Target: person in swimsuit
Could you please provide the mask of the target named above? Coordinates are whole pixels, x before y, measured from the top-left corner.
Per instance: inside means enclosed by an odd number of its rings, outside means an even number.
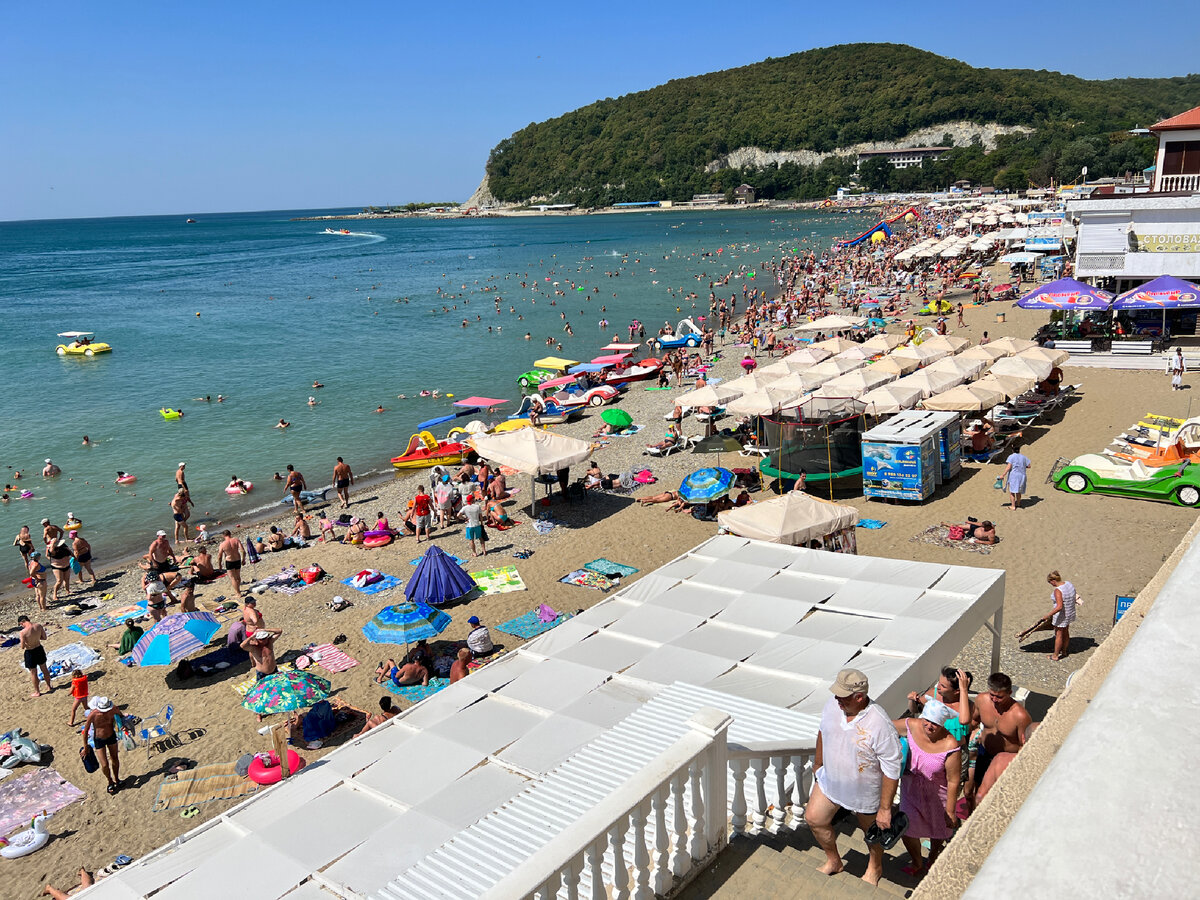
[[[148,552],[144,558],[143,568],[163,570],[172,570],[178,568],[178,563],[165,531],[159,529],[155,539],[148,548]]]
[[[338,456],[333,472],[333,479],[337,495],[342,502],[342,508],[349,508],[349,489],[354,483],[353,475],[349,466],[344,462],[343,458]]]
[[[232,536],[232,532],[226,529],[223,533],[223,539],[218,551],[218,564],[222,565],[229,576],[234,596],[241,596],[241,576],[240,571],[243,561],[242,550],[240,542]]]
[[[41,554],[34,550],[30,554],[27,568],[30,584],[35,593],[35,598],[41,610],[47,609],[45,566],[41,562]]]
[[[178,487],[184,491],[190,491],[186,482],[185,470],[186,464],[185,462],[180,462],[175,475],[175,480]]]
[[[170,503],[174,521],[174,540],[179,543],[181,528],[184,542],[189,539],[188,528],[188,520],[190,516],[189,507],[194,505],[186,488],[181,485]]]
[[[76,530],[73,534],[72,550],[75,558],[80,567],[80,580],[82,584],[84,571],[91,576],[92,586],[96,585],[97,579],[91,565],[92,555],[90,544]]]
[[[678,442],[679,436],[677,426],[672,422],[667,428],[663,441],[651,445],[647,445],[647,450],[654,449],[662,451],[674,446]]]
[[[22,556],[26,567],[29,563],[30,555],[34,552],[34,546],[28,526],[23,525],[14,540],[13,544],[18,550]]]
[[[56,602],[60,600],[59,592],[62,587],[70,594],[70,577],[71,573],[70,564],[71,552],[64,538],[59,538],[52,546],[48,547],[47,552],[50,568],[54,571],[55,579],[53,597]]]
[[[18,617],[19,633],[19,642],[23,652],[24,666],[30,673],[34,691],[30,696],[33,698],[40,697],[41,693],[38,683],[38,671],[40,670],[45,681],[48,693],[54,692],[47,664],[47,655],[42,643],[47,637],[44,626],[39,623],[34,623],[26,616]]]
[[[52,524],[48,518],[44,518],[40,521],[43,528],[43,544],[47,549],[60,538],[64,536],[63,530],[57,526]]]
[[[101,769],[108,783],[107,792],[111,795],[116,794],[120,787],[120,776],[119,743],[116,720],[117,710],[111,699],[103,696],[98,696],[89,701],[89,711],[82,727],[83,745],[86,749],[88,744],[89,730]]]
[[[359,736],[366,733],[369,730],[382,724],[399,713],[401,710],[393,705],[391,698],[384,697],[379,700],[380,712],[372,715],[367,719],[362,729],[354,736]]]
[[[147,599],[147,607],[149,615],[154,622],[159,622],[165,617],[166,613],[167,600],[177,603],[177,599],[172,593],[156,569],[150,569],[144,573],[142,583]]]
[[[194,578],[203,581],[213,580],[216,576],[216,573],[211,555],[206,547],[200,547],[194,556],[190,574]]]
[[[345,542],[350,543],[361,543],[364,535],[367,529],[365,521],[357,517],[352,517],[350,525],[345,538]]]
[[[294,466],[290,464],[286,466],[287,476],[285,484],[285,488],[291,492],[295,511],[304,512],[305,508],[300,493],[308,487],[302,474],[295,470]]]

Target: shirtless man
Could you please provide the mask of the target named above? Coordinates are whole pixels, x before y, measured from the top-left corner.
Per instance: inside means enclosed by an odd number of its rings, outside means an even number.
[[[72,552],[81,569],[80,580],[82,584],[84,571],[91,576],[93,587],[98,582],[92,567],[92,554],[90,545],[76,530],[72,543]]]
[[[253,631],[247,630],[248,637],[240,646],[249,653],[257,681],[277,672],[277,664],[274,646],[275,640],[283,633],[278,629],[267,629],[260,626]]]
[[[89,703],[89,711],[82,727],[83,746],[87,747],[88,736],[91,731],[97,757],[102,771],[108,783],[107,792],[111,795],[116,794],[120,788],[120,764],[118,751],[119,741],[116,731],[115,719],[117,711],[111,699],[103,696],[96,696]]]
[[[449,678],[452,684],[464,677],[469,673],[468,663],[472,660],[472,652],[467,647],[461,647],[458,651],[457,657],[455,661],[451,666]]]
[[[993,673],[987,681],[987,693],[980,693],[976,699],[976,719],[983,727],[974,764],[973,778],[968,778],[965,793],[973,808],[975,791],[982,782],[990,762],[995,755],[1002,752],[1016,753],[1025,742],[1026,730],[1032,721],[1031,716],[1022,704],[1012,698],[1012,679],[1004,673]]]
[[[294,528],[290,536],[299,537],[306,541],[311,540],[313,535],[311,529],[305,516],[301,513],[297,513],[295,517]]]
[[[46,684],[48,693],[53,691],[50,674],[47,665],[47,656],[42,642],[47,636],[43,625],[33,622],[26,616],[20,616],[17,621],[20,628],[19,637],[20,646],[23,650],[24,666],[30,672],[34,691],[30,696],[35,699],[41,695],[38,683],[38,673],[39,667]]]
[[[349,489],[354,483],[353,475],[349,466],[344,462],[343,458],[338,456],[333,472],[333,480],[338,498],[342,501],[342,508],[349,508]]]
[[[293,500],[294,507],[297,512],[304,512],[305,510],[301,497],[301,492],[307,488],[305,480],[302,474],[295,470],[293,465],[289,464],[286,468],[287,473],[285,484],[285,488],[291,492]]]
[[[222,566],[229,575],[232,591],[236,597],[241,595],[241,576],[240,572],[243,561],[243,555],[240,543],[228,529],[222,532],[223,539],[218,549],[217,563]]]
[[[211,555],[206,547],[201,546],[197,551],[193,559],[191,570],[191,577],[202,580],[210,580],[216,577],[216,573]]]
[[[55,525],[51,524],[49,518],[44,518],[40,521],[43,528],[43,542],[46,549],[54,545],[60,537],[64,537],[64,533],[62,529]]]
[[[190,492],[186,481],[185,470],[186,462],[180,462],[175,475],[175,481],[179,489]]]
[[[160,570],[178,568],[177,560],[165,531],[158,530],[154,541],[150,544],[146,558],[148,562],[148,567]]]
[[[189,539],[188,522],[190,515],[189,507],[194,505],[186,488],[181,486],[171,500],[170,505],[175,523],[174,528],[174,540],[179,543],[181,527],[184,542]]]
[[[44,477],[54,477],[61,474],[61,469],[48,458],[45,461],[45,465],[41,475]]]

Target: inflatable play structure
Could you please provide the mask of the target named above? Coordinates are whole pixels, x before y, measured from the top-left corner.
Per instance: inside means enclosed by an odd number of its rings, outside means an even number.
[[[136,482],[137,478],[135,475],[121,471],[119,471],[115,483],[118,484],[131,484]]]
[[[430,467],[439,464],[457,464],[462,462],[465,447],[462,443],[447,441],[439,442],[426,430],[412,436],[404,453],[391,459],[391,464],[397,469]]]
[[[5,769],[12,769],[24,763],[39,764],[42,758],[42,754],[50,748],[44,747],[31,739],[23,736],[20,729],[14,729],[9,732],[0,736],[0,743],[8,743],[10,747],[10,754],[1,765]]]
[[[226,493],[232,495],[239,495],[249,493],[253,488],[253,482],[247,481],[242,481],[240,486],[232,483],[224,489]]]
[[[172,420],[182,418],[184,414],[181,410],[165,408],[161,408],[159,411],[162,417],[167,420]]]
[[[937,298],[933,298],[925,306],[918,310],[916,314],[920,316],[937,315],[944,315],[953,312],[954,307],[949,301],[944,299],[939,302]]]
[[[867,231],[863,233],[856,238],[845,241],[839,241],[836,246],[848,248],[856,246],[866,241],[878,242],[892,236],[892,231],[886,222],[881,220],[880,222]],[[877,239],[875,235],[881,235]]]
[[[795,409],[796,417],[773,416],[760,418],[760,445],[775,448],[758,466],[763,474],[791,485],[804,473],[808,493],[833,499],[835,490],[861,491],[862,459],[861,436],[867,427],[867,420],[856,401],[813,398]]]

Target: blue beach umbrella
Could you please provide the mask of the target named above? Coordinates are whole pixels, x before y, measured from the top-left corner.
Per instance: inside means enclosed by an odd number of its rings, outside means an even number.
[[[405,644],[437,636],[451,623],[451,616],[424,603],[411,603],[407,602],[383,608],[363,628],[363,634],[373,643]]]
[[[405,588],[405,594],[410,603],[437,605],[464,596],[476,587],[474,580],[448,555],[437,546],[430,546],[420,561]]]
[[[1160,276],[1147,283],[1120,295],[1112,304],[1113,309],[1156,309],[1190,308],[1200,306],[1200,287],[1192,283],[1170,276]]]
[[[680,496],[689,503],[706,503],[725,495],[732,488],[735,477],[732,471],[724,468],[710,467],[695,471],[684,478],[680,488]]]
[[[205,647],[220,627],[218,620],[209,612],[188,612],[169,615],[156,624],[139,639],[132,652],[133,660],[140,666],[171,665],[189,654]]]
[[[1112,305],[1113,295],[1071,278],[1062,278],[1042,286],[1027,294],[1015,303],[1017,307],[1028,309],[1097,309],[1106,310]]]

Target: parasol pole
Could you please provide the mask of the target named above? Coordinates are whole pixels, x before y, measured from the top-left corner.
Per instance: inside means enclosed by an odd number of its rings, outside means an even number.
[[[274,749],[281,768],[282,778],[285,779],[289,777],[290,773],[286,744],[280,729],[287,724],[286,722],[271,726],[271,733]]]

